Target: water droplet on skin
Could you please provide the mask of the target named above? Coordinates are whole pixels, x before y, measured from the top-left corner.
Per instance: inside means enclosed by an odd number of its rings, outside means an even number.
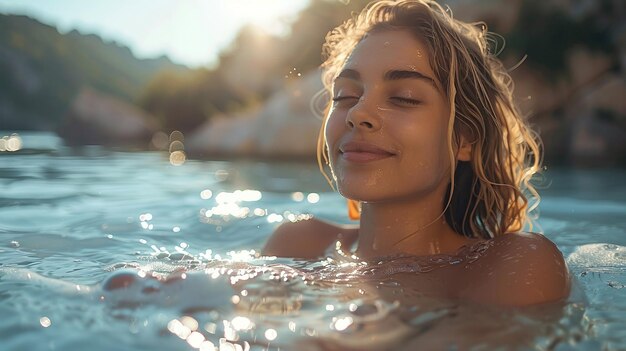
[[[463,260],[461,258],[457,257],[452,257],[449,259],[449,263],[453,265],[456,264],[463,262]]]

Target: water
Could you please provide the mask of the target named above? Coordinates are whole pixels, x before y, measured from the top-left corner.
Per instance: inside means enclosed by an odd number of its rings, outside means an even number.
[[[320,262],[262,258],[257,254],[277,223],[310,215],[346,223],[345,201],[329,190],[314,164],[273,164],[257,162],[186,161],[182,166],[171,166],[167,155],[155,152],[127,152],[97,147],[66,149],[53,134],[23,134],[23,148],[16,152],[0,152],[0,316],[0,350],[246,350],[419,349],[626,350],[626,171],[553,170],[546,173],[549,184],[542,192],[540,227],[562,250],[577,284],[574,295],[565,303],[521,310],[484,307],[431,298],[387,274],[401,267],[431,267],[453,263],[469,255],[426,262],[384,262],[378,269],[340,252]]]

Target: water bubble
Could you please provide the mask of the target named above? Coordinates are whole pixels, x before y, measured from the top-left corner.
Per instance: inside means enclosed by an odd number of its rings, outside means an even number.
[[[169,160],[171,164],[175,166],[179,166],[184,164],[186,160],[186,154],[182,151],[175,151],[170,154]]]
[[[315,193],[311,193],[307,195],[307,201],[310,203],[315,203],[319,202],[320,198],[319,194]]]
[[[1,138],[0,139],[0,152],[9,151],[7,152],[12,152],[20,150],[22,147],[22,141],[18,134],[14,133],[9,136],[5,136]]]
[[[184,144],[180,141],[176,140],[172,142],[171,143],[169,147],[169,152],[172,153],[176,151],[184,151]]]
[[[169,140],[167,134],[161,131],[160,131],[158,132],[157,132],[152,136],[151,143],[153,147],[159,150],[164,150],[167,148]]]
[[[47,328],[51,325],[51,320],[46,316],[39,318],[39,321],[42,327]]]
[[[177,141],[184,142],[184,134],[181,132],[177,130],[176,130],[172,132],[171,133],[169,137],[170,142]]]
[[[265,331],[264,335],[267,340],[272,341],[276,339],[278,335],[276,330],[271,328]]]
[[[209,189],[205,189],[201,191],[200,196],[203,200],[206,200],[211,198],[213,194],[211,190]]]
[[[22,141],[18,134],[12,134],[9,138],[6,144],[6,150],[11,152],[20,150],[22,147]]]

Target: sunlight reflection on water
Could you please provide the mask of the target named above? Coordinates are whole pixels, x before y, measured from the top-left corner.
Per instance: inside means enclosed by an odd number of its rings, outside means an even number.
[[[428,298],[408,283],[380,277],[458,264],[475,256],[435,257],[426,262],[411,262],[397,256],[394,263],[363,262],[344,247],[323,260],[305,261],[260,256],[259,249],[278,223],[316,217],[347,223],[345,201],[328,190],[315,165],[185,161],[180,167],[173,167],[167,154],[119,152],[101,148],[63,149],[53,137],[44,134],[45,142],[32,143],[33,135],[25,133],[21,151],[0,153],[0,233],[4,244],[0,245],[0,314],[10,317],[0,321],[3,344],[7,349],[29,349],[41,344],[43,349],[90,350],[183,349],[205,350],[322,349],[419,349],[447,348],[460,336],[476,337],[464,341],[477,348],[490,349],[502,344],[525,349],[555,349],[612,350],[625,348],[626,299],[622,299],[626,282],[626,222],[622,215],[626,188],[618,180],[625,174],[612,172],[555,172],[553,186],[544,193],[540,221],[544,230],[564,253],[583,294],[563,306],[540,307],[535,311],[507,311]]]

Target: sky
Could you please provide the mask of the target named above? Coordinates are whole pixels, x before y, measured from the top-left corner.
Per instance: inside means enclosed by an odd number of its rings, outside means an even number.
[[[108,41],[115,41],[130,48],[137,58],[151,58],[167,55],[172,61],[192,67],[210,66],[215,64],[220,51],[229,45],[241,27],[247,24],[255,25],[272,34],[287,34],[290,21],[308,4],[310,0],[0,0],[0,13],[11,14],[23,14],[37,19],[43,23],[56,26],[62,34],[75,29],[84,34],[96,34]]]

